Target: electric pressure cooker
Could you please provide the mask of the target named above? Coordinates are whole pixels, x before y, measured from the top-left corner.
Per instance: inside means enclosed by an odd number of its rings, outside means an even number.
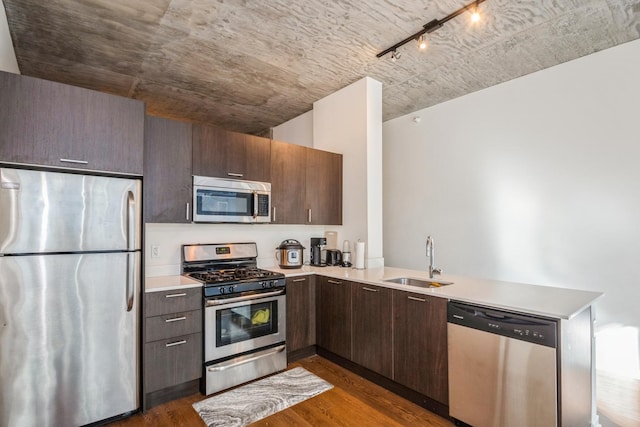
[[[303,264],[303,252],[305,248],[302,246],[300,242],[294,239],[288,239],[281,242],[281,243],[276,249],[276,258],[279,264],[279,267],[285,269],[301,268]]]

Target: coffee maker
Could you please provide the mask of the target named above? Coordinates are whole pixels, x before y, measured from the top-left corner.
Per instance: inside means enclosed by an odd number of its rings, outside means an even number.
[[[326,245],[326,238],[322,237],[323,238],[310,238],[310,266],[326,266],[326,264],[322,259],[322,255],[323,249]]]

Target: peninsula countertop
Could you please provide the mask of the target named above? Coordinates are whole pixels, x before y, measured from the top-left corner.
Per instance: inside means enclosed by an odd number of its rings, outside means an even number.
[[[558,319],[569,319],[590,305],[604,293],[598,292],[548,286],[525,284],[452,275],[442,275],[430,280],[427,272],[398,268],[386,267],[358,270],[353,268],[333,267],[319,267],[303,266],[302,268],[294,269],[266,268],[270,270],[282,273],[287,277],[315,274],[340,279],[366,283],[389,288],[439,297],[495,308]],[[431,288],[427,288],[393,283],[384,280],[405,277],[426,280],[453,282],[454,284]]]

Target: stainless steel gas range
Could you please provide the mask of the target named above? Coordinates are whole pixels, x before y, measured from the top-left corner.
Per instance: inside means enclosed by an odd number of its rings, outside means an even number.
[[[257,268],[257,247],[255,243],[234,243],[230,244],[202,244],[182,246],[182,274],[203,282],[204,308],[204,375],[203,392],[208,395],[281,370],[286,369],[286,308],[285,279],[283,274]]]

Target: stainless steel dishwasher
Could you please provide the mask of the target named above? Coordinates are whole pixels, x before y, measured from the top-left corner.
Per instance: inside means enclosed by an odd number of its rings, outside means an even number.
[[[475,306],[451,301],[448,305],[448,326],[449,412],[451,417],[475,427],[517,426],[522,427],[549,427],[558,425],[557,349],[557,325],[556,321]]]

